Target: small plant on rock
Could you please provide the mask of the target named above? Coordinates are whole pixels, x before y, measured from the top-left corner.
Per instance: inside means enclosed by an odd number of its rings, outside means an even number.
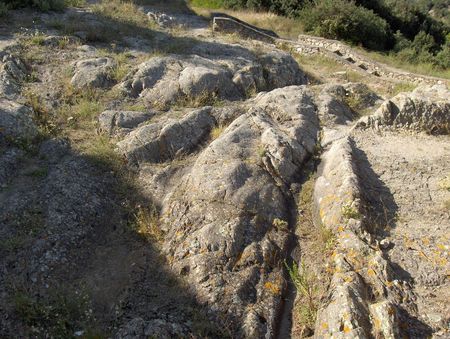
[[[288,231],[289,230],[289,226],[287,222],[284,220],[277,218],[276,217],[273,221],[273,226],[278,230],[284,231]]]
[[[153,206],[149,208],[138,206],[137,211],[134,216],[134,222],[133,226],[134,230],[146,240],[161,241],[163,240],[164,235],[163,231],[159,228],[159,217],[156,208]]]
[[[291,266],[285,261],[285,265],[291,279],[296,288],[299,298],[297,305],[301,323],[306,326],[313,328],[316,319],[318,308],[317,304],[318,300],[319,289],[315,282],[316,282],[317,278],[315,274],[303,262],[299,265],[294,261]]]
[[[361,216],[359,212],[351,203],[348,203],[343,205],[341,211],[344,218],[349,219],[360,219],[361,217]]]
[[[214,140],[218,138],[223,132],[225,128],[225,126],[221,125],[217,125],[219,126],[216,126],[212,129],[210,135],[211,133],[211,139]]]

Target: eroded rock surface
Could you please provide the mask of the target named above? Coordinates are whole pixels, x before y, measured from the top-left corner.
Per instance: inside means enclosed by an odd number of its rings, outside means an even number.
[[[74,64],[74,74],[71,80],[71,83],[74,87],[79,88],[91,87],[94,88],[105,88],[111,86],[113,82],[111,74],[112,69],[116,66],[114,60],[104,57],[106,58],[96,58],[83,60],[79,61]]]
[[[316,337],[388,338],[448,335],[448,316],[445,312],[448,293],[448,184],[442,183],[447,177],[448,150],[446,137],[398,134],[398,128],[444,134],[448,132],[448,90],[443,87],[426,87],[399,95],[384,104],[376,114],[359,120],[358,127],[381,127],[353,129],[355,117],[376,109],[382,99],[362,83],[308,85],[303,71],[292,56],[264,43],[225,43],[219,33],[211,36],[203,19],[192,14],[147,14],[161,26],[142,35],[140,29],[116,38],[110,51],[95,41],[115,20],[85,9],[69,9],[79,28],[75,38],[57,35],[58,28],[33,47],[33,53],[53,62],[24,65],[16,56],[2,52],[0,76],[0,320],[0,337],[55,337],[52,326],[64,325],[65,336],[88,336],[91,323],[115,338],[223,337],[270,338],[289,336],[289,286],[285,263],[309,260],[306,236],[299,238],[297,249],[294,231],[311,213],[296,205],[298,194],[321,157],[312,198],[317,220],[307,224],[320,235],[324,229],[331,234],[323,260],[310,262],[329,280],[324,297],[318,297],[316,326],[303,327]],[[85,89],[97,88],[98,101],[86,115],[79,112]],[[67,313],[52,293],[76,302],[75,318],[61,320]],[[23,89],[40,95],[33,104],[44,106],[42,117],[27,107]],[[64,93],[65,67],[72,64],[75,95]],[[41,28],[61,14],[42,13]],[[114,60],[132,70],[123,80],[116,78],[123,73]],[[68,138],[52,138],[54,122]],[[176,35],[163,29],[181,26]],[[126,61],[113,53],[127,52]],[[66,107],[73,116],[66,120]],[[106,134],[114,145],[105,144]],[[78,46],[80,39],[91,45]],[[105,110],[96,117],[98,106]]]
[[[291,87],[261,95],[256,106],[238,118],[213,142],[199,156],[179,187],[167,199],[163,211],[164,228],[167,233],[165,250],[172,260],[174,269],[194,283],[194,288],[199,298],[225,314],[236,324],[240,324],[238,332],[247,336],[262,336],[274,334],[277,311],[283,286],[282,269],[278,261],[286,250],[289,233],[288,227],[289,211],[286,206],[289,198],[283,187],[291,182],[295,171],[301,167],[304,160],[314,149],[318,127],[318,122],[310,95],[305,88]]]
[[[20,92],[20,83],[25,80],[27,74],[27,70],[25,65],[20,59],[15,57],[8,53],[1,51],[0,54],[0,95],[10,99],[12,99],[18,96]]]
[[[242,99],[251,91],[257,92],[264,90],[291,85],[299,85],[307,83],[306,77],[300,69],[298,65],[290,55],[280,52],[265,55],[259,59],[254,56],[244,54],[235,62],[225,58],[221,60],[211,59],[197,55],[189,56],[178,56],[174,55],[163,57],[155,57],[142,64],[135,70],[131,72],[119,87],[126,93],[134,97],[141,96],[152,107],[165,109],[170,104],[182,98],[198,98],[207,102],[215,98],[233,100]]]
[[[117,111],[109,110],[101,113],[98,118],[99,124],[99,128],[100,132],[105,132],[110,135],[119,134],[125,134],[131,131],[154,116],[154,112],[125,111]]]
[[[18,142],[23,141],[30,141],[37,136],[38,132],[37,128],[33,120],[32,115],[33,114],[31,109],[25,106],[6,99],[0,99],[0,144],[9,140]]]
[[[444,85],[436,85],[431,87],[429,86],[420,87],[409,93],[401,93],[392,99],[385,102],[374,115],[361,118],[357,125],[362,128],[371,127],[380,128],[383,126],[391,126],[394,128],[408,129],[418,131],[424,131],[433,134],[448,134],[450,130],[450,99],[449,101],[450,93]]]

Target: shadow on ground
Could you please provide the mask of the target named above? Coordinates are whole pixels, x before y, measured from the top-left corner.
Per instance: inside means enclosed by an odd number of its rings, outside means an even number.
[[[36,336],[71,337],[75,332],[109,337],[133,319],[140,319],[142,331],[156,320],[169,328],[173,324],[179,327],[180,333],[189,333],[196,337],[224,335],[208,318],[208,310],[197,303],[187,287],[170,271],[155,242],[143,239],[134,228],[136,206],[149,207],[154,204],[139,193],[138,188],[131,185],[114,172],[118,169],[100,159],[79,154],[72,150],[64,141],[53,139],[40,145],[40,151],[33,153],[25,153],[16,165],[16,171],[9,178],[0,191],[0,223],[1,227],[0,268],[1,337],[25,337]],[[140,325],[135,321],[136,337],[140,337]]]

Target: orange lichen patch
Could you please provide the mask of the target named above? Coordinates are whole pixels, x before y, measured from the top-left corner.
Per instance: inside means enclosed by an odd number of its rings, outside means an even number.
[[[339,236],[340,238],[345,239],[350,238],[350,235],[347,233],[341,233]]]
[[[426,237],[422,239],[423,244],[428,246],[430,243],[430,239],[427,237]]]
[[[180,237],[185,233],[182,231],[177,231],[175,234],[176,237]]]
[[[348,258],[352,259],[356,258],[359,254],[357,251],[352,248],[348,250],[347,255]]]
[[[271,282],[266,282],[263,286],[274,294],[280,294],[281,290],[277,283],[275,284]]]
[[[351,328],[346,325],[344,325],[343,330],[344,333],[347,334],[351,332],[352,330]]]
[[[367,271],[367,274],[370,276],[376,276],[376,272],[372,269],[370,267]]]
[[[389,281],[386,281],[385,284],[388,288],[391,288],[393,286],[393,282]]]
[[[373,320],[374,326],[376,329],[380,329],[381,327],[381,321],[376,317],[374,317]]]
[[[421,250],[419,250],[419,255],[423,257],[428,260],[430,260],[426,254]]]
[[[345,276],[343,277],[345,278],[343,278],[345,282],[349,283],[353,281],[355,279],[351,276],[347,276],[349,275]]]

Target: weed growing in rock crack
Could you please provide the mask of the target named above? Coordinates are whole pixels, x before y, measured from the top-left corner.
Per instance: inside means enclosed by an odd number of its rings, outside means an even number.
[[[128,103],[126,104],[122,104],[122,110],[127,111],[145,111],[147,110],[146,106],[142,103]]]
[[[39,80],[38,73],[34,70],[33,69],[31,73],[26,75],[25,80],[26,83],[33,83],[38,81]]]
[[[218,125],[213,128],[210,133],[211,137],[211,140],[214,140],[218,138],[223,132],[225,128],[226,127],[222,125]]]
[[[63,103],[59,109],[58,117],[67,120],[59,123],[69,122],[76,127],[85,128],[87,125],[92,124],[97,117],[104,109],[104,104],[102,100],[103,92],[99,90],[88,88],[81,90],[74,89],[70,84],[64,84],[61,95],[61,100]]]
[[[132,229],[133,229],[146,240],[162,241],[164,237],[164,233],[159,226],[159,218],[158,213],[155,207],[145,208],[139,205],[136,212],[134,215],[134,220],[132,224]]]
[[[207,106],[211,106],[218,107],[223,106],[224,101],[219,97],[217,92],[203,92],[198,95],[189,95],[181,96],[173,106],[171,107],[175,109],[179,108],[183,108],[187,107],[194,108]]]
[[[291,266],[285,262],[286,268],[293,283],[296,288],[299,298],[298,302],[296,306],[298,311],[301,323],[313,329],[316,318],[318,309],[317,303],[318,301],[319,288],[316,284],[317,277],[303,262],[299,265],[294,261]]]
[[[21,247],[25,242],[26,244],[28,238],[36,236],[46,225],[44,217],[41,210],[37,207],[30,207],[29,209],[23,212],[22,216],[16,218],[13,222],[14,229],[15,231],[13,235],[9,237],[5,237],[0,240],[0,249],[8,251],[12,251],[16,249]]]
[[[39,178],[46,177],[48,174],[48,168],[46,167],[42,167],[40,168],[32,169],[31,171],[27,172],[25,172],[25,175],[32,177]]]
[[[267,151],[263,145],[258,145],[257,150],[257,155],[259,159],[260,159],[266,156],[267,152]]]
[[[30,44],[35,45],[41,46],[44,45],[45,39],[46,36],[42,33],[38,32],[37,33],[26,39],[26,42]]]
[[[281,219],[277,218],[275,218],[272,224],[277,230],[287,232],[289,231],[289,226],[287,222]]]
[[[26,100],[27,105],[32,108],[33,112],[33,118],[35,122],[39,129],[40,137],[44,139],[57,135],[59,131],[54,119],[40,97],[33,92],[26,90],[22,93]]]
[[[336,244],[336,237],[333,231],[332,230],[327,228],[322,225],[319,230],[319,233],[323,249],[326,253],[330,252],[335,248]]]
[[[133,59],[133,55],[130,53],[125,51],[125,52],[116,53],[105,50],[98,50],[99,56],[108,57],[114,59],[117,67],[113,67],[110,71],[109,77],[113,80],[117,82],[121,81],[128,73],[131,69],[130,59]]]
[[[364,93],[360,93],[356,94],[356,93],[347,92],[347,94],[344,98],[345,103],[351,108],[353,112],[359,114],[359,112],[363,109],[365,105],[364,101],[364,97],[370,95],[370,91],[368,87],[364,89]]]
[[[348,220],[349,219],[359,219],[361,218],[361,214],[359,212],[351,203],[347,203],[342,206],[341,211],[343,217]]]

